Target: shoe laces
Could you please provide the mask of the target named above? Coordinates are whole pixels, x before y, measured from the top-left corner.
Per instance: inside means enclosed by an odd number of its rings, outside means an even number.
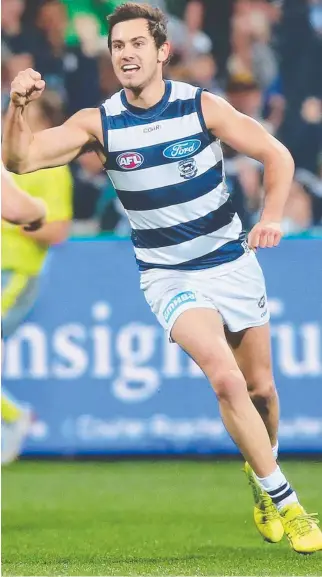
[[[267,521],[275,520],[278,516],[278,512],[276,508],[269,495],[265,493],[263,493],[261,497],[264,506],[265,512],[265,517]]]
[[[305,513],[294,518],[287,522],[289,529],[293,530],[300,536],[304,536],[310,533],[310,531],[314,528],[313,525],[319,525],[318,514],[316,513],[309,514]]]

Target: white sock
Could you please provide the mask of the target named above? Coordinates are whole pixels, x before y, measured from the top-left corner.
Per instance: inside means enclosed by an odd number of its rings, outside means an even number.
[[[276,444],[276,445],[272,447],[273,457],[274,455],[275,460],[277,460],[278,456],[279,444],[278,440]]]
[[[256,476],[263,490],[268,493],[278,510],[282,509],[286,505],[293,503],[297,503],[298,499],[296,494],[281,471],[278,465],[275,470],[272,474],[265,478],[260,478]]]

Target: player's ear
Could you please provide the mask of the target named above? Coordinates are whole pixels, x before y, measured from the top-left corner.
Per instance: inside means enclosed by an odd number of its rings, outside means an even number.
[[[165,42],[159,49],[158,52],[158,63],[162,63],[164,64],[169,59],[170,51],[170,44],[169,42]]]

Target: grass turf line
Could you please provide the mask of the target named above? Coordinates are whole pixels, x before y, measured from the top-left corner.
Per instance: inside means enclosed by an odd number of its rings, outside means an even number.
[[[318,576],[322,574],[322,553],[302,557],[291,551],[286,540],[276,546],[264,543],[253,525],[251,494],[239,462],[134,462],[102,463],[20,462],[2,470],[2,575],[11,575],[258,575]],[[285,464],[285,470],[309,512],[322,511],[321,481],[322,477],[322,463],[303,462]]]

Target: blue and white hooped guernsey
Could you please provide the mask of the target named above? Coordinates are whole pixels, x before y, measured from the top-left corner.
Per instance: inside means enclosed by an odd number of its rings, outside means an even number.
[[[219,141],[208,132],[204,121],[201,108],[202,89],[180,82],[166,81],[165,94],[160,102],[147,110],[134,107],[127,102],[124,89],[107,100],[100,108],[102,119],[105,151],[108,159],[106,169],[129,219],[132,229],[132,240],[140,271],[156,268],[183,270],[194,270],[210,268],[235,260],[244,254],[244,235],[240,219],[233,207],[225,181],[222,150]]]

